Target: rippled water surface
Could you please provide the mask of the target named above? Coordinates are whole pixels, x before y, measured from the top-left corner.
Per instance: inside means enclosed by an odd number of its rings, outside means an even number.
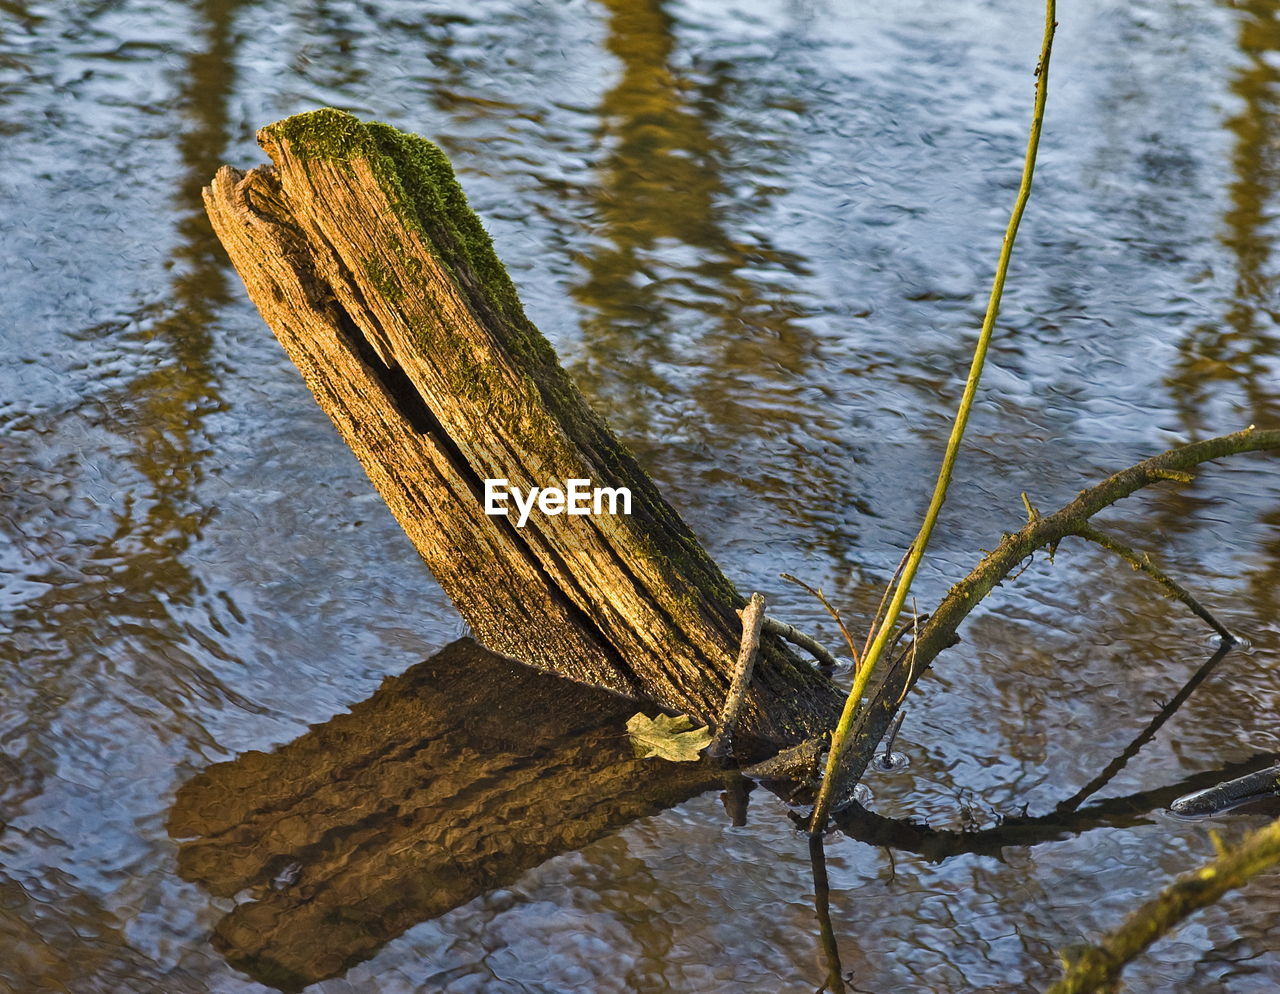
[[[626,439],[740,589],[765,591],[776,615],[836,641],[823,611],[776,577],[784,568],[822,586],[857,620],[868,615],[923,510],[982,307],[1021,159],[1042,11],[1010,0],[857,4],[817,0],[486,0],[482,3],[330,0],[0,0],[0,991],[254,992],[267,989],[209,940],[223,919],[262,893],[217,894],[182,872],[169,824],[180,787],[214,764],[293,743],[455,638],[461,624],[252,307],[203,218],[198,191],[221,163],[258,164],[254,128],[297,111],[330,104],[429,136],[445,147],[537,320],[593,402]],[[1206,467],[1195,482],[1144,492],[1104,515],[1112,532],[1151,552],[1249,641],[1225,657],[1153,733],[1143,731],[1213,651],[1200,623],[1094,549],[1068,544],[993,594],[911,699],[899,746],[913,757],[907,772],[871,778],[874,811],[952,831],[939,849],[854,828],[827,843],[833,942],[860,992],[948,992],[1034,989],[1056,975],[1057,951],[1085,941],[1210,851],[1205,828],[1160,813],[1197,778],[1280,752],[1280,474],[1274,457],[1250,456]],[[1051,509],[1098,476],[1181,441],[1280,422],[1280,6],[1272,0],[1064,0],[1042,158],[981,400],[918,600],[922,611],[1024,515],[1018,492]],[[498,880],[487,892],[371,947],[320,992],[815,991],[827,978],[808,849],[776,799],[755,791],[745,826],[733,826],[714,790],[691,796]],[[1280,982],[1280,884],[1274,874],[1194,918],[1129,971],[1134,992],[1273,991]],[[1001,834],[1001,821],[1024,813],[1042,822],[1020,839]],[[1218,820],[1229,838],[1265,818],[1249,812]],[[280,862],[270,887],[289,888],[305,870]]]

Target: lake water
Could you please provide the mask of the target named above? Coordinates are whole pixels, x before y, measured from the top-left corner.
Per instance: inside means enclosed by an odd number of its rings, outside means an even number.
[[[248,895],[219,896],[183,876],[168,825],[179,787],[214,764],[286,746],[459,636],[460,622],[252,307],[205,221],[198,193],[220,164],[257,165],[256,127],[328,104],[432,137],[448,152],[535,319],[594,404],[632,448],[741,591],[763,590],[776,616],[837,642],[823,610],[776,575],[784,569],[820,586],[862,624],[917,525],[948,430],[1020,169],[1043,11],[1012,0],[856,4],[817,0],[383,0],[0,0],[0,991],[252,993],[269,989],[232,966],[209,937]],[[938,851],[892,848],[865,826],[827,840],[831,935],[852,990],[887,994],[1040,989],[1057,975],[1057,951],[1089,940],[1179,873],[1210,858],[1209,827],[1235,839],[1264,813],[1185,823],[1162,813],[1171,798],[1280,751],[1280,477],[1275,456],[1241,456],[1124,501],[1099,522],[1164,565],[1248,641],[1221,660],[1153,733],[1143,731],[1210,657],[1214,643],[1198,621],[1100,550],[1068,542],[992,595],[906,704],[906,772],[869,778],[872,811],[953,832]],[[922,612],[1024,516],[1020,491],[1048,510],[1107,473],[1179,442],[1280,421],[1280,6],[1274,0],[1064,1],[1040,164],[988,370],[939,534],[915,593]],[[778,799],[755,791],[745,825],[734,826],[715,790],[627,822],[375,947],[314,992],[814,992],[827,978],[809,849]],[[1280,876],[1268,876],[1191,920],[1129,969],[1132,992],[1272,992],[1280,981]],[[1000,825],[1025,814],[1040,826],[1020,837]]]

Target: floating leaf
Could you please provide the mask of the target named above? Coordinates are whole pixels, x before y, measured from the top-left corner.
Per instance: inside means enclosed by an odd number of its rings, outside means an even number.
[[[636,756],[642,758],[658,757],[674,762],[695,762],[699,760],[699,754],[711,741],[711,730],[706,727],[694,727],[692,719],[685,715],[670,717],[662,713],[652,720],[642,713],[636,713],[626,724]]]

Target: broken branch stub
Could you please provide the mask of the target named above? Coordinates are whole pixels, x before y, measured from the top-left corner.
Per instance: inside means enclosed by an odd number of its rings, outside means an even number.
[[[667,708],[711,722],[728,692],[741,627],[735,610],[745,603],[561,368],[552,347],[524,314],[515,290],[440,150],[424,139],[328,109],[291,117],[261,130],[257,138],[275,165],[243,172],[224,166],[204,193],[209,216],[254,302],[432,571],[479,638],[493,649],[573,679],[627,694],[646,696]],[[770,635],[765,638],[739,727],[748,739],[776,744],[797,741],[831,723],[837,699],[828,682]],[[528,490],[580,480],[631,492],[631,514],[531,514],[526,523],[484,513],[486,479]]]

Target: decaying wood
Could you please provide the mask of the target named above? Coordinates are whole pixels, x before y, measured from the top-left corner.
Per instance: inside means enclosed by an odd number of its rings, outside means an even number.
[[[243,173],[225,166],[204,193],[209,217],[256,305],[434,574],[481,641],[495,650],[582,682],[651,700],[709,724],[729,691],[743,601],[628,452],[590,408],[560,366],[550,345],[524,314],[513,287],[440,151],[426,141],[331,109],[297,116],[261,130],[258,140],[275,164]],[[768,633],[739,722],[739,739],[761,748],[800,740],[828,725],[839,708],[836,695],[825,678]],[[483,512],[485,479],[503,479],[525,491],[585,478],[597,487],[626,487],[632,495],[632,515],[532,515],[525,527]]]
[[[270,754],[252,752],[211,767],[180,788],[167,826],[179,844],[178,872],[218,896],[249,895],[216,924],[214,942],[233,965],[266,984],[292,990],[341,973],[414,925],[514,881],[523,871],[737,776],[700,764],[636,760],[624,728],[634,702],[513,663],[464,638],[383,685],[373,697]]]
[[[741,611],[742,627],[741,642],[730,689],[717,720],[714,737],[706,750],[706,755],[714,759],[725,759],[731,754],[733,730],[736,724],[759,650],[762,629],[764,622],[765,598],[759,592],[753,593],[746,607]]]
[[[328,109],[301,115],[262,130],[258,138],[276,165],[242,173],[224,166],[205,193],[210,217],[256,304],[436,576],[481,640],[497,651],[588,684],[648,699],[711,724],[729,692],[739,640],[741,598],[561,369],[550,346],[524,315],[514,290],[439,150],[423,140]],[[907,650],[875,671],[841,778],[858,780],[901,701],[979,601],[1030,554],[1082,528],[1097,511],[1151,483],[1175,477],[1207,459],[1280,445],[1280,432],[1251,430],[1178,448],[1125,470],[1005,539],[932,613]],[[840,703],[829,681],[785,647],[768,623],[737,730],[743,759],[820,734],[833,725]],[[482,484],[493,477],[525,490],[575,479],[631,490],[633,515],[532,516],[525,527],[483,513]]]

